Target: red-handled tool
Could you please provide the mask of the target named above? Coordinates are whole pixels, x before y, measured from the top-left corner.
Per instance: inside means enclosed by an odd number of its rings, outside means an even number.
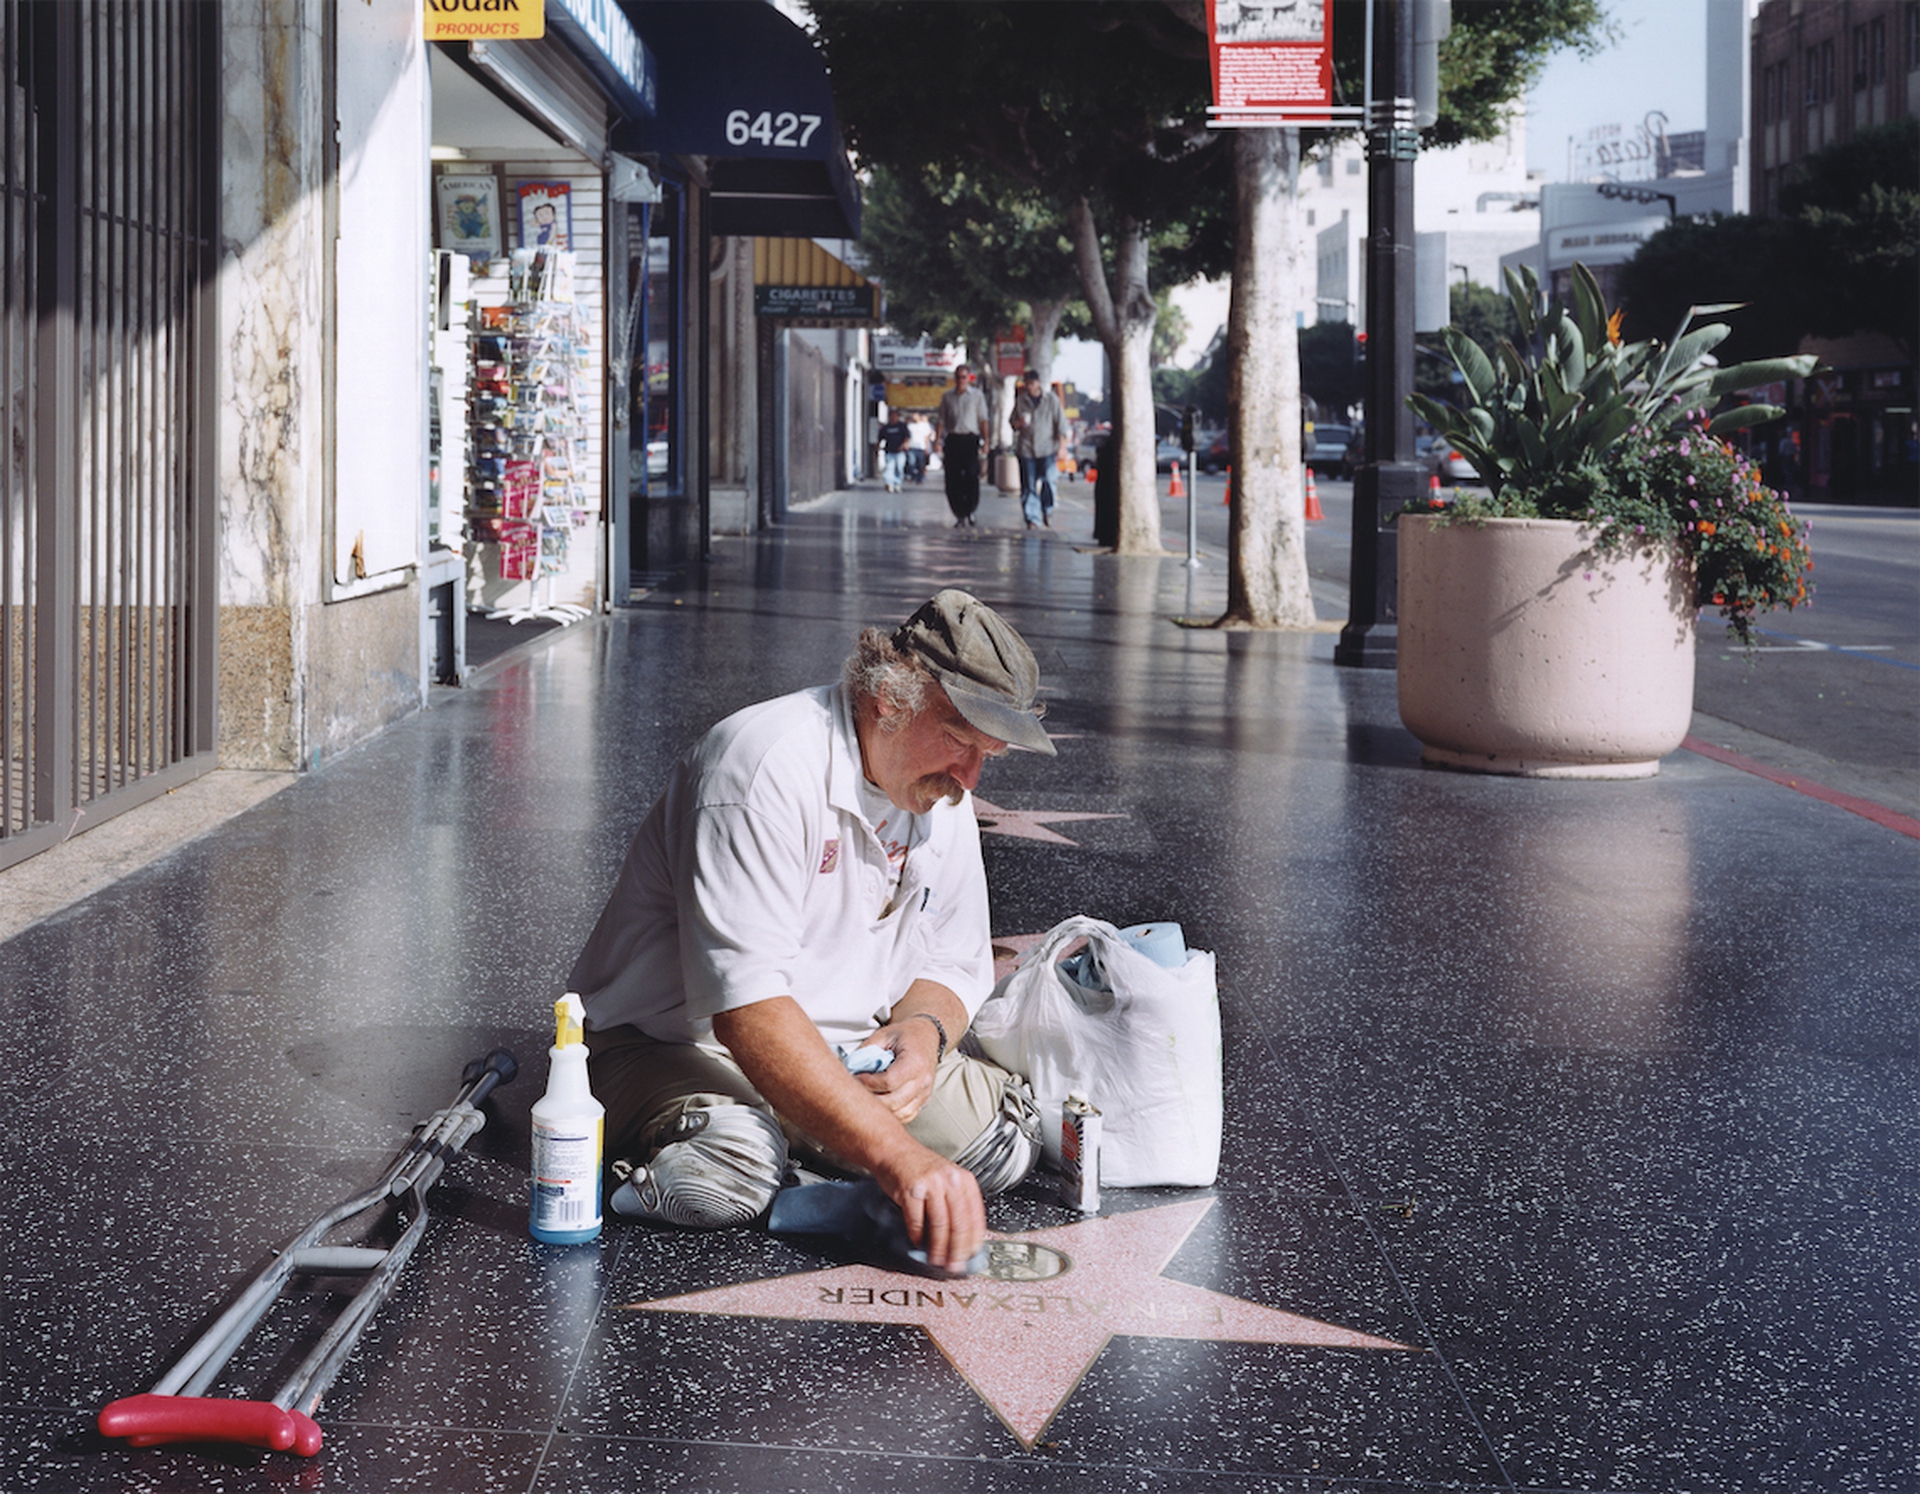
[[[426,1230],[426,1195],[447,1164],[486,1123],[478,1107],[494,1088],[513,1079],[518,1066],[511,1052],[497,1050],[467,1064],[455,1100],[416,1127],[414,1136],[374,1186],[333,1206],[313,1221],[240,1294],[148,1393],[115,1400],[98,1413],[100,1433],[138,1447],[187,1442],[224,1442],[313,1456],[321,1446],[322,1432],[311,1416]],[[290,1377],[269,1402],[203,1395],[295,1276],[362,1276],[363,1282]],[[348,1220],[391,1205],[402,1209],[408,1221],[394,1244],[385,1248],[324,1244],[326,1236]]]

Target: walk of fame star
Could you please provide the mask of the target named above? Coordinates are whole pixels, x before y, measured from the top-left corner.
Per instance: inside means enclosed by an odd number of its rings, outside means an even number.
[[[1025,1448],[1031,1449],[1113,1335],[1383,1350],[1408,1349],[1404,1345],[1168,1279],[1160,1274],[1214,1201],[1200,1199],[992,1239],[990,1276],[939,1281],[863,1265],[843,1266],[627,1305],[628,1310],[919,1326]]]
[[[980,798],[976,793],[972,800],[981,833],[1029,839],[1046,843],[1077,847],[1078,843],[1045,827],[1048,823],[1117,818],[1125,818],[1125,814],[1051,811],[1023,811],[1004,809]]]

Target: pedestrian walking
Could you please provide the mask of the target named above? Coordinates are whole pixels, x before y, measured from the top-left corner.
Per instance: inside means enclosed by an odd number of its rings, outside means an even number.
[[[923,483],[928,466],[929,449],[932,438],[932,423],[923,410],[915,410],[907,420],[909,436],[907,452],[907,475],[909,480],[917,485]]]
[[[988,438],[989,414],[985,399],[974,386],[971,367],[961,363],[954,372],[954,387],[943,394],[935,418],[936,433],[942,455],[946,495],[957,527],[975,527],[974,513],[979,503],[981,458]]]
[[[908,426],[897,411],[890,409],[887,419],[881,425],[879,434],[885,490],[894,494],[903,490],[906,456],[910,435]]]
[[[1053,472],[1065,439],[1066,421],[1058,396],[1044,387],[1039,371],[1029,368],[1024,372],[1021,390],[1016,393],[1014,407],[1015,450],[1020,462],[1022,506],[1027,528],[1050,526],[1050,515],[1055,503]]]

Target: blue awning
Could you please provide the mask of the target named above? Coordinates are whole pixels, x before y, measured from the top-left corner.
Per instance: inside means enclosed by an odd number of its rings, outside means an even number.
[[[765,0],[624,0],[624,8],[654,58],[657,78],[656,112],[652,119],[630,120],[615,130],[614,148],[628,155],[699,155],[709,161],[711,224],[717,234],[857,238],[861,202],[836,117],[825,67],[805,33]]]

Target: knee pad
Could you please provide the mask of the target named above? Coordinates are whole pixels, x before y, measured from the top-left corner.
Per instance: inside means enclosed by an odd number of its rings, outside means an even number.
[[[746,1225],[767,1210],[779,1190],[787,1162],[787,1143],[775,1120],[756,1108],[737,1102],[695,1100],[648,1133],[638,1159],[613,1164],[614,1175],[622,1179],[607,1203],[615,1215],[698,1230]]]
[[[1015,1076],[1003,1090],[999,1111],[992,1122],[953,1159],[958,1164],[974,1174],[984,1195],[993,1196],[1015,1187],[1034,1171],[1042,1156],[1042,1131],[1038,1110],[1027,1081]]]

